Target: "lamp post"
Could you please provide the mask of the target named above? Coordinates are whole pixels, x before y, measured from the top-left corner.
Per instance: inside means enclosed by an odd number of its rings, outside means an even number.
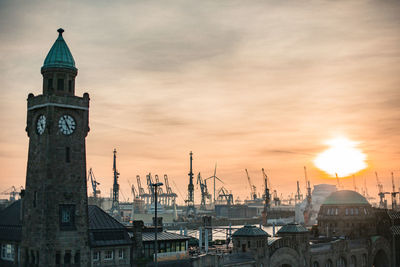
[[[157,239],[158,227],[157,210],[157,195],[158,187],[163,185],[163,183],[159,182],[158,183],[154,183],[150,185],[154,187],[155,210],[155,255],[154,253],[155,259],[155,263],[156,267],[158,265],[157,260],[158,246]]]

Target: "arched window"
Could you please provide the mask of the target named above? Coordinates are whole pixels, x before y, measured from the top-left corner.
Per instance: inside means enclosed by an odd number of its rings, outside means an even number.
[[[354,255],[352,255],[350,261],[350,267],[356,267],[357,266],[356,261],[357,263],[356,256]]]
[[[363,253],[361,263],[361,267],[367,267],[367,256],[368,255],[364,254]]]
[[[352,207],[350,210],[350,214],[353,215],[354,215],[354,212]]]
[[[316,261],[314,261],[312,267],[319,267],[319,263]]]
[[[338,215],[338,208],[336,208],[335,215]]]
[[[347,265],[346,264],[346,260],[342,257],[340,257],[337,262],[337,267],[346,267]]]
[[[328,259],[326,263],[325,262],[325,267],[333,267],[333,263],[332,260]]]
[[[345,210],[345,215],[348,215],[349,212],[347,207]]]

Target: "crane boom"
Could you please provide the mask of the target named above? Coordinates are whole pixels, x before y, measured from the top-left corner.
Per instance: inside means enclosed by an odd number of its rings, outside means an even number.
[[[251,199],[253,200],[257,199],[256,188],[256,186],[251,183],[251,180],[247,169],[245,169],[247,176],[250,187],[251,193]]]

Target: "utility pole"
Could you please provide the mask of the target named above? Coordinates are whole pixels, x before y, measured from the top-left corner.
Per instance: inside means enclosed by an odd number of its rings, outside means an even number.
[[[154,255],[155,265],[158,266],[157,258],[158,248],[157,236],[158,232],[158,225],[157,210],[158,202],[157,198],[158,192],[158,187],[163,185],[163,183],[159,182],[151,184],[152,187],[154,187],[154,191],[155,209],[155,223],[154,221],[155,227],[155,253]]]

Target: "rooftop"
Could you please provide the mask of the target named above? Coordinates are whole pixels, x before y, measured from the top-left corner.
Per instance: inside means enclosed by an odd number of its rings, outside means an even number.
[[[369,203],[362,195],[354,191],[348,190],[340,190],[342,191],[337,191],[332,193],[327,197],[323,203],[323,205],[352,205],[356,204],[360,205],[368,205]]]
[[[232,235],[233,237],[246,236],[269,236],[269,234],[260,228],[252,225],[245,225],[245,226],[239,229]]]
[[[44,63],[42,67],[42,70],[48,68],[67,68],[71,69],[76,70],[75,63],[75,62],[71,53],[62,35],[62,33],[65,31],[61,28],[57,30],[59,34],[58,37],[48,53],[45,59]]]
[[[184,236],[177,234],[169,232],[164,231],[162,232],[158,232],[157,235],[157,239],[158,241],[173,240],[182,240],[182,241],[190,239],[190,237]],[[142,234],[142,238],[143,242],[155,241],[155,233],[153,232],[143,232]]]
[[[302,225],[295,223],[291,223],[286,225],[285,225],[281,227],[277,234],[288,233],[308,233],[309,231]]]

